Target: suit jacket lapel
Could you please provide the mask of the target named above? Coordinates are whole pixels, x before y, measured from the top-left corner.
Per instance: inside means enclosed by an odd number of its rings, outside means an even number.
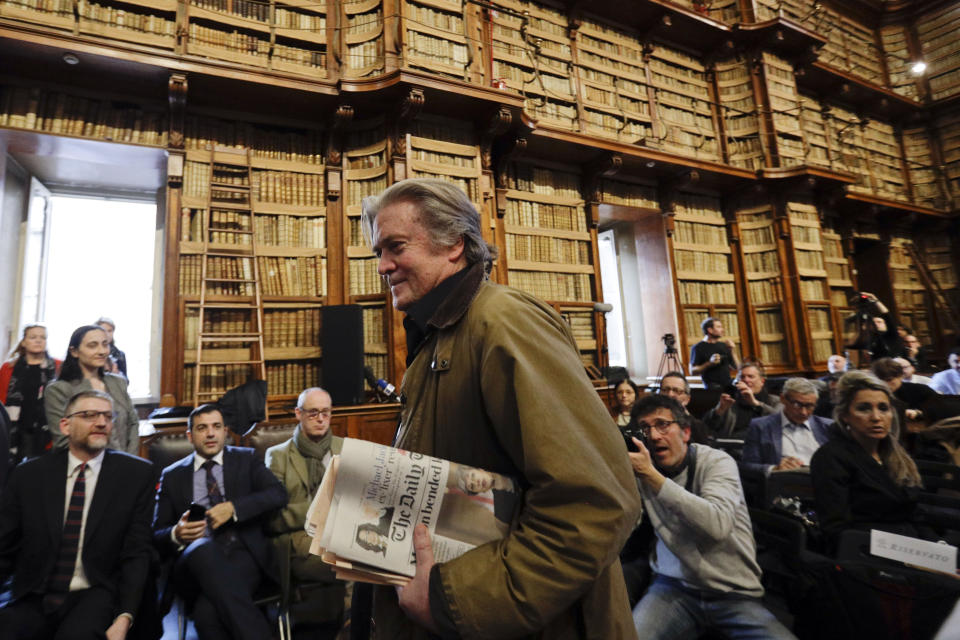
[[[772,420],[774,421],[769,430],[772,438],[772,444],[774,449],[776,462],[773,464],[779,464],[782,457],[782,443],[783,431],[780,416],[780,414],[774,414]]]
[[[296,448],[295,444],[291,442],[288,449],[287,454],[292,466],[297,474],[300,478],[302,484],[306,487],[309,493],[310,482],[309,484],[309,473],[305,459]]]
[[[67,465],[67,451],[62,452],[51,456],[52,473],[48,474],[45,484],[45,499],[48,527],[55,549],[59,548],[59,544],[62,533],[65,504]]]

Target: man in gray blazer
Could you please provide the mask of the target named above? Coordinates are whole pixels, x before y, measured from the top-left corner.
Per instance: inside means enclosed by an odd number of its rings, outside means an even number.
[[[813,415],[819,393],[818,387],[811,381],[803,378],[790,378],[785,382],[781,395],[782,407],[780,412],[753,419],[750,423],[743,451],[742,464],[744,468],[768,474],[772,471],[798,469],[808,466],[813,453],[829,439],[829,428],[833,420]]]

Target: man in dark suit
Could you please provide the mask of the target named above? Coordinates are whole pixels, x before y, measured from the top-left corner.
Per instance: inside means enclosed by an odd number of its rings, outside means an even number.
[[[744,468],[768,474],[772,471],[798,469],[809,466],[810,459],[815,451],[829,439],[829,428],[833,420],[813,415],[819,392],[818,388],[812,381],[802,378],[790,378],[785,382],[781,396],[783,410],[770,415],[753,419],[750,423],[743,451],[742,464]]]
[[[152,553],[150,545],[150,517],[154,492],[154,472],[149,462],[106,447],[113,424],[112,398],[102,391],[86,390],[71,396],[58,426],[68,439],[68,449],[33,459],[14,469],[0,505],[0,582],[13,576],[12,602],[0,611],[0,637],[4,640],[46,638],[106,638],[113,640],[126,638],[140,605]]]
[[[176,590],[193,606],[194,622],[201,640],[262,640],[270,637],[270,630],[264,617],[253,602],[253,594],[265,576],[276,579],[271,547],[263,532],[263,523],[272,513],[286,504],[287,494],[280,482],[254,455],[252,449],[225,446],[227,431],[221,414],[215,405],[203,405],[193,410],[188,419],[188,435],[195,449],[194,453],[166,468],[161,477],[153,523],[154,542],[169,555],[177,555],[173,577]],[[190,503],[202,504],[206,518],[190,521]]]

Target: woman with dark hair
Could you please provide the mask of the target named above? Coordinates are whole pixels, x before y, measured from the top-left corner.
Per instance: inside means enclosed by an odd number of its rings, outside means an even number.
[[[67,443],[58,426],[67,401],[73,394],[83,390],[93,389],[104,391],[112,397],[115,417],[108,447],[136,455],[139,447],[139,418],[127,390],[127,380],[122,376],[104,371],[110,351],[110,342],[103,329],[95,325],[85,325],[75,330],[71,336],[66,357],[63,362],[59,377],[47,387],[44,400],[47,419],[47,427],[53,439],[55,448],[65,448]]]
[[[877,529],[917,537],[929,537],[934,533],[918,524],[917,494],[921,487],[921,478],[916,465],[898,441],[899,427],[890,388],[875,376],[862,371],[850,371],[840,378],[836,391],[835,426],[830,441],[819,448],[812,457],[810,468],[818,516],[822,530],[833,539],[844,529]]]
[[[41,455],[50,446],[50,437],[45,429],[46,421],[44,410],[44,389],[57,375],[61,362],[51,357],[47,350],[47,332],[44,324],[32,323],[24,327],[22,338],[9,359],[0,366],[0,401],[6,406],[11,422],[9,449],[12,464]]]
[[[631,411],[640,394],[638,386],[628,377],[617,384],[614,390],[614,399],[615,405],[611,411],[618,427],[625,428],[630,422]]]

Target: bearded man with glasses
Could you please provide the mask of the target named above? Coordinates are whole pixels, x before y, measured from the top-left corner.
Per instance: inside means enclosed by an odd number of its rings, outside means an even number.
[[[332,456],[340,453],[344,439],[331,433],[332,401],[328,392],[317,386],[301,391],[295,411],[298,423],[290,440],[269,448],[266,452],[265,463],[287,490],[288,502],[268,524],[268,531],[273,534],[280,554],[287,554],[290,560],[290,575],[293,582],[310,583],[310,590],[302,593],[301,601],[291,607],[295,637],[333,638],[339,630],[344,609],[345,583],[335,579],[332,569],[317,556],[309,553],[312,538],[304,530],[306,514]]]
[[[0,640],[54,637],[124,639],[130,630],[138,616],[151,561],[150,528],[155,479],[151,463],[126,453],[107,448],[115,417],[111,396],[100,390],[83,390],[71,396],[58,424],[67,441],[68,448],[26,461],[14,470],[0,502],[0,584],[12,576],[12,601],[0,611]]]
[[[629,453],[644,506],[644,522],[640,527],[651,533],[650,567],[653,573],[652,584],[632,612],[639,637],[651,639],[696,638],[713,629],[731,638],[790,638],[794,637],[762,604],[763,589],[748,509],[743,495],[736,463],[726,452],[690,442],[689,417],[677,401],[663,395],[647,395],[633,406],[631,428],[642,433],[646,442],[633,438],[638,451]]]

